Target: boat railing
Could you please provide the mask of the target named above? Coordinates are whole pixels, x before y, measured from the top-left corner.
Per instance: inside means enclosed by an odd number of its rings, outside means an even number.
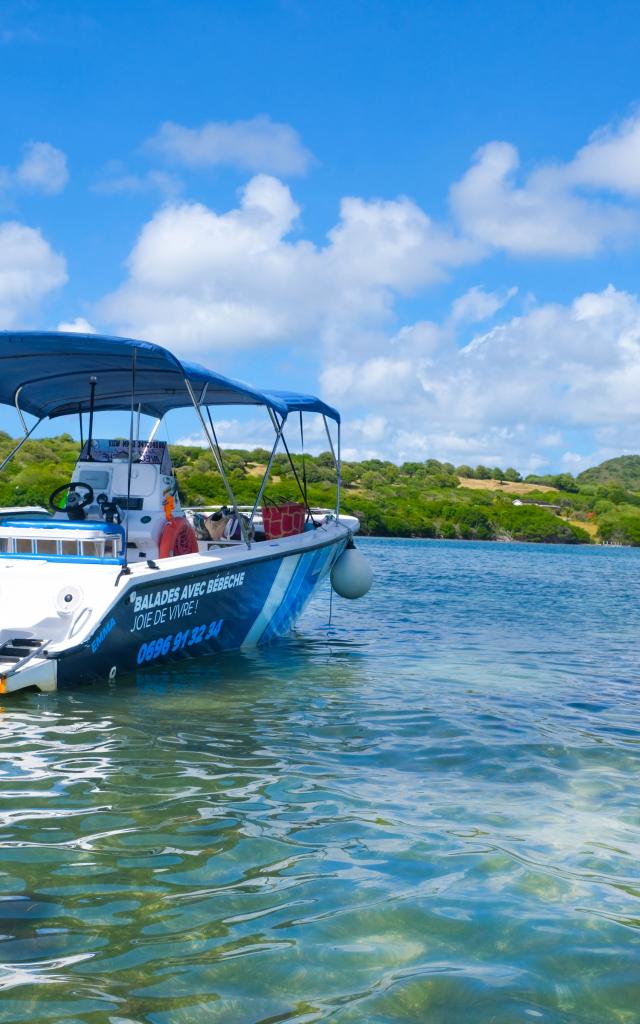
[[[125,534],[122,525],[93,522],[69,522],[53,520],[33,520],[17,519],[0,521],[0,558],[21,559],[35,559],[66,562],[73,561],[100,564],[123,564],[125,560]]]
[[[185,507],[184,511],[203,513],[211,513],[219,511],[223,508],[229,506],[210,504],[212,505],[192,505]],[[325,515],[335,513],[335,509],[310,506],[309,511],[314,515]],[[249,505],[236,505],[238,512],[249,515],[253,510],[253,506]],[[261,513],[259,509],[254,518],[261,520]]]

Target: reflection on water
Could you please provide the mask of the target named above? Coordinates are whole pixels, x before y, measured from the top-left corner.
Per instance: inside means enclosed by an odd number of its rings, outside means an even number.
[[[335,602],[330,627],[328,592],[319,596],[294,637],[266,650],[191,663],[184,669],[141,674],[113,685],[48,696],[26,695],[7,700],[0,715],[0,1012],[1,1021],[180,1024],[184,1022],[279,1022],[512,1024],[522,1020],[600,1024],[637,1021],[640,940],[640,756],[638,723],[640,552],[445,543],[363,541],[375,563],[378,585],[361,603]]]

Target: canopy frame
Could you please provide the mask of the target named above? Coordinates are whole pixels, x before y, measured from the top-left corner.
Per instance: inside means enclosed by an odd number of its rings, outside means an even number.
[[[189,380],[185,376],[185,383],[201,426],[204,438],[213,454],[216,465],[233,508],[234,514],[240,524],[241,534],[243,539],[250,549],[251,541],[244,518],[239,513],[237,499],[226,473],[219,447],[210,433],[201,408],[201,403],[206,393],[206,384],[200,400],[196,396]]]
[[[173,409],[193,406],[205,441],[211,451],[230,503],[239,521],[243,540],[250,546],[251,528],[268,482],[279,446],[283,444],[308,512],[307,488],[302,486],[284,435],[285,424],[291,412],[299,412],[301,433],[303,413],[319,413],[322,417],[337,474],[336,512],[339,516],[341,493],[340,416],[336,410],[315,396],[293,392],[255,389],[248,385],[216,374],[197,364],[182,362],[161,346],[137,340],[71,332],[0,331],[0,404],[13,405],[19,417],[24,435],[0,464],[1,472],[45,419],[51,420],[66,415],[78,415],[82,437],[84,412],[89,414],[88,431],[92,439],[94,412],[129,411],[128,492],[130,483],[134,436],[140,441],[140,419],[142,414],[156,417],[147,442],[152,441],[166,413]],[[211,404],[265,406],[275,432],[274,442],[260,487],[248,521],[239,515],[237,499],[226,471],[210,410]],[[327,420],[332,419],[337,423],[337,454]],[[37,421],[29,428],[24,413],[32,414]],[[203,406],[207,412],[211,426],[207,426]],[[66,367],[60,372],[61,360]]]

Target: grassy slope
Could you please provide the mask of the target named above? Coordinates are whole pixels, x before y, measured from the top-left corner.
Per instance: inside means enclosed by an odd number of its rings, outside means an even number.
[[[359,515],[365,534],[476,539],[508,539],[577,543],[596,539],[640,545],[640,456],[636,456],[639,478],[632,478],[639,491],[629,490],[615,480],[631,479],[628,460],[616,475],[616,459],[575,479],[566,474],[556,477],[500,481],[501,472],[450,466],[433,460],[399,466],[378,460],[343,464],[343,510]],[[45,504],[48,495],[56,486],[69,480],[78,454],[78,444],[68,434],[56,438],[27,442],[15,460],[0,474],[0,505]],[[183,501],[190,504],[224,503],[227,497],[210,454],[199,447],[171,447]],[[224,460],[239,503],[253,503],[268,454],[259,448],[253,451],[225,451]],[[329,453],[304,460],[310,503],[330,507],[335,499],[335,473]],[[295,498],[300,495],[286,456],[276,457],[268,496]],[[514,495],[525,502],[562,505],[561,515],[534,504],[513,505]],[[12,444],[7,435],[0,435],[0,457],[8,451]],[[294,461],[302,477],[302,458],[294,454]]]

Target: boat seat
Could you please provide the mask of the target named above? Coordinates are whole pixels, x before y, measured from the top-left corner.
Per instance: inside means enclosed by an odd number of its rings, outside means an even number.
[[[9,519],[0,522],[0,558],[43,559],[49,561],[91,561],[121,564],[124,558],[125,532],[122,526],[103,522],[33,519]]]

